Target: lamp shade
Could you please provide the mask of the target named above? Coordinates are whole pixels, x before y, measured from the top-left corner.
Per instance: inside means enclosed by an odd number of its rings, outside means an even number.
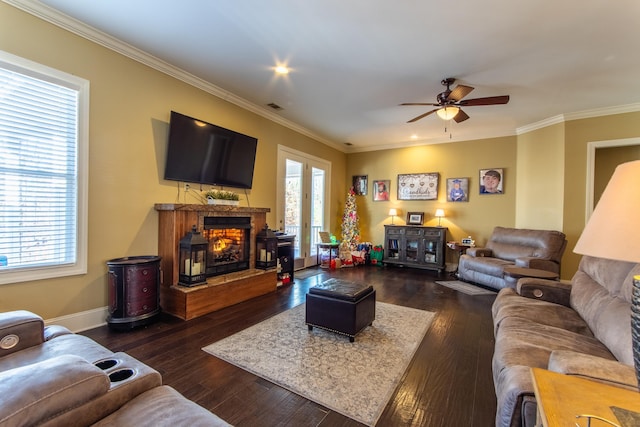
[[[390,210],[389,208],[389,212],[388,215],[391,216],[397,216],[397,210],[395,208],[391,208]]]
[[[446,120],[450,120],[454,118],[458,113],[460,109],[458,108],[460,107],[450,106],[446,106],[437,110],[436,113],[441,119]]]
[[[602,258],[632,262],[640,262],[640,223],[638,219],[640,215],[640,160],[621,164],[616,168],[613,174],[582,233],[574,249],[574,253]]]
[[[437,209],[435,213],[435,217],[437,217],[441,218],[445,216],[444,211],[443,209]]]

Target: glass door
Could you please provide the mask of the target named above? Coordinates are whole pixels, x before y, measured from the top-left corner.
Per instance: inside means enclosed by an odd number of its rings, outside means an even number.
[[[319,231],[329,231],[329,204],[325,202],[328,198],[330,163],[287,147],[279,146],[278,165],[278,218],[281,230],[296,236],[294,248],[295,268],[302,268],[317,264],[317,245],[320,241],[319,236]]]

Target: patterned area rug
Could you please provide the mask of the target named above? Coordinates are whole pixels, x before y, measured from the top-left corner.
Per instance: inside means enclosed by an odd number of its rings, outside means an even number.
[[[455,290],[469,295],[492,295],[497,293],[493,291],[461,281],[436,281],[435,283]]]
[[[203,348],[207,352],[328,408],[370,426],[375,425],[429,327],[435,313],[384,303],[376,302],[376,321],[356,336],[355,342],[351,343],[347,337],[315,328],[310,333],[305,323],[305,304],[298,306],[224,339]]]

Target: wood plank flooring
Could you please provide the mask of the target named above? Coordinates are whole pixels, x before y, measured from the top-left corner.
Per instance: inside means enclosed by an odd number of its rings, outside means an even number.
[[[112,332],[105,326],[82,333],[114,351],[124,351],[162,373],[164,383],[172,386],[184,395],[236,426],[360,426],[363,425],[214,357],[200,350],[205,346],[303,302],[308,288],[327,278],[335,277],[372,284],[376,290],[378,301],[437,312],[433,322],[376,426],[426,426],[441,427],[494,426],[496,402],[491,373],[491,360],[494,344],[490,309],[495,295],[469,296],[436,284],[434,280],[447,280],[446,276],[428,271],[397,267],[360,266],[332,271],[323,269],[319,275],[297,280],[295,284],[282,287],[277,291],[189,321],[183,321],[164,314],[155,324],[127,332]]]

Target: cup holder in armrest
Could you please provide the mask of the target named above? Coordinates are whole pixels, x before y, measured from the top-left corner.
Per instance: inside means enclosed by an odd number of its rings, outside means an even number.
[[[105,360],[101,360],[94,363],[95,366],[102,370],[107,370],[119,364],[119,361],[114,359],[103,359]]]
[[[130,378],[135,375],[135,371],[132,369],[128,368],[124,368],[124,369],[117,370],[113,372],[108,375],[111,382],[114,383],[120,382]]]

